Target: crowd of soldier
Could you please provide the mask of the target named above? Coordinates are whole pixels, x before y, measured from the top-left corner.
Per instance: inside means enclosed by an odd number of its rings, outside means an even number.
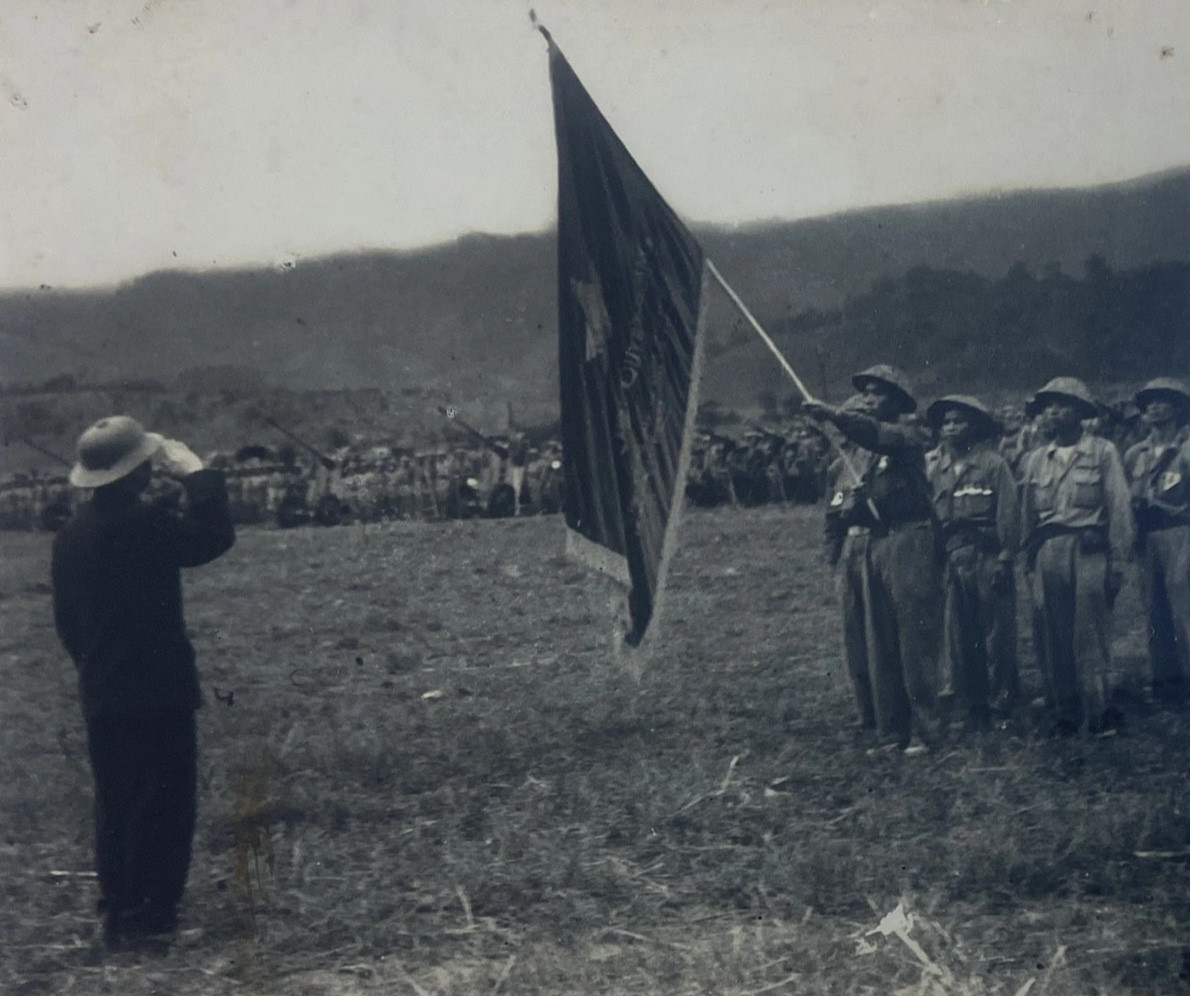
[[[753,506],[771,503],[814,503],[824,495],[831,456],[829,441],[810,419],[797,418],[779,432],[756,425],[745,433],[743,442],[717,432],[703,431],[695,441],[685,494],[692,505],[704,507],[723,505]]]
[[[0,529],[26,531],[42,530],[55,531],[71,516],[76,499],[65,476],[44,476],[35,471],[17,474],[0,484]]]
[[[1023,567],[1041,695],[1034,701],[1057,732],[1110,732],[1123,718],[1112,702],[1111,615],[1128,566],[1136,563],[1149,636],[1152,699],[1159,704],[1183,704],[1190,689],[1190,393],[1175,380],[1157,379],[1138,391],[1130,411],[1108,418],[1081,380],[1057,377],[1036,393],[1009,429],[975,397],[949,394],[930,405],[923,420],[903,373],[880,365],[857,374],[853,382],[861,392],[839,408],[808,402],[811,416],[835,424],[846,440],[831,469],[832,493],[826,516],[829,556],[837,571],[844,649],[861,727],[876,732],[879,748],[923,753],[955,730],[988,730],[994,715],[1009,717],[1024,703],[1017,658],[1017,566]]]
[[[274,523],[283,527],[406,519],[493,517],[559,512],[561,505],[561,451],[558,443],[548,440],[543,446],[500,454],[486,448],[461,448],[421,453],[378,447],[363,453],[341,452],[335,460],[302,462],[291,452],[278,455],[261,447],[247,447],[235,456],[213,453],[206,464],[225,473],[232,517],[237,524]],[[34,473],[17,475],[0,486],[0,530],[58,530],[87,495],[71,488],[65,477],[47,477]],[[149,498],[167,506],[181,499],[181,485],[158,477],[149,488]]]
[[[550,440],[521,454],[478,446],[420,452],[383,447],[339,454],[332,470],[316,461],[300,461],[292,451],[248,447],[236,455],[212,454],[207,462],[226,474],[233,520],[240,525],[268,523],[288,527],[409,519],[433,520],[557,513],[562,503],[561,443]],[[686,488],[687,501],[698,507],[751,506],[773,503],[816,503],[829,489],[834,452],[828,440],[811,419],[798,417],[776,429],[754,424],[739,437],[702,429],[695,438]],[[0,531],[57,531],[81,499],[61,475],[44,475],[35,470],[0,481]],[[1015,471],[1023,454],[1034,447],[1038,428],[1023,408],[1009,407],[999,413],[1003,430],[1001,451]],[[1115,441],[1122,451],[1144,434],[1141,419],[1134,406],[1102,407],[1095,418],[1095,431]],[[151,496],[168,505],[180,497],[181,487],[155,480]]]

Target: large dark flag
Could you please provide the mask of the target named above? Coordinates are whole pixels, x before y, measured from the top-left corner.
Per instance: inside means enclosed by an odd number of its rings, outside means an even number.
[[[559,365],[568,551],[629,586],[630,644],[639,642],[656,613],[682,505],[700,373],[705,272],[703,250],[641,170],[593,102],[559,49],[549,40],[558,160]]]

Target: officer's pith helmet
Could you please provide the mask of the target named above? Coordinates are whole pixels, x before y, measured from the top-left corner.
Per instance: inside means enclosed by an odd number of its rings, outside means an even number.
[[[1178,414],[1179,421],[1183,422],[1190,421],[1190,394],[1180,382],[1171,378],[1157,378],[1150,381],[1137,391],[1135,398],[1136,405],[1143,411],[1147,404],[1153,401],[1165,401],[1173,405]]]
[[[127,416],[117,415],[99,420],[82,433],[77,444],[77,461],[69,475],[70,484],[80,488],[98,488],[114,482],[126,476],[157,453],[164,439],[158,434],[146,432],[139,422]]]
[[[856,389],[863,392],[868,384],[875,382],[890,389],[904,414],[908,414],[916,411],[917,405],[908,377],[901,371],[887,364],[877,364],[855,374],[852,378],[852,382]]]
[[[1039,411],[1043,410],[1050,401],[1058,399],[1073,403],[1080,409],[1080,419],[1091,419],[1100,416],[1099,408],[1084,382],[1076,378],[1063,376],[1052,379],[1034,395],[1033,406]]]

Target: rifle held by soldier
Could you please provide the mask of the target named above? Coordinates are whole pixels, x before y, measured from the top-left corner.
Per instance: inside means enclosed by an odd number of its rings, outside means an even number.
[[[455,409],[439,405],[436,410],[449,421],[458,425],[462,428],[473,438],[485,447],[505,459],[509,456],[509,448],[487,436],[463,420]]]
[[[336,461],[325,455],[311,444],[294,433],[263,412],[257,410],[254,414],[266,423],[303,448],[316,458],[326,470],[330,471],[336,469],[337,465]]]

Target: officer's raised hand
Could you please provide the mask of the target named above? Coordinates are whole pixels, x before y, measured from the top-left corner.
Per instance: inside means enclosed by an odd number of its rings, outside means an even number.
[[[816,421],[833,421],[839,413],[839,409],[823,402],[812,399],[807,399],[802,404],[802,412]]]

